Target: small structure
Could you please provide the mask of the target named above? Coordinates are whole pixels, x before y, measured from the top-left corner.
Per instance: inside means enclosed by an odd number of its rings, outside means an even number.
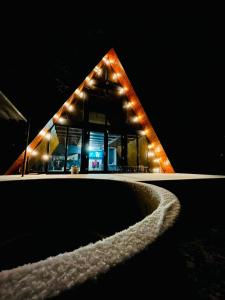
[[[1,160],[0,167],[0,174],[4,174],[5,172],[13,161],[15,159],[25,146],[25,141],[28,124],[27,120],[12,103],[0,90],[0,121],[1,137],[0,156]],[[22,168],[23,164],[19,166]]]
[[[27,148],[27,156],[26,167],[27,173],[71,173],[78,172],[82,173],[97,172],[139,172],[174,173],[173,168],[149,120],[125,72],[114,50],[112,48],[102,59],[58,111],[38,134]],[[23,163],[24,154],[23,152],[5,174],[17,174]]]

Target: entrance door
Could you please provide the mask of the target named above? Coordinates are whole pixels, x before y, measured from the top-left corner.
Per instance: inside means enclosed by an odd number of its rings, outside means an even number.
[[[88,152],[88,170],[89,172],[93,172],[104,171],[104,134],[105,133],[101,132],[90,131],[89,141]]]

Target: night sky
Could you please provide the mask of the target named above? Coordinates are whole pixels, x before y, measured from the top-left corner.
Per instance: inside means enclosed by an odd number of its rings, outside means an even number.
[[[223,27],[221,18],[202,16],[175,17],[171,16],[143,16],[142,21],[138,21],[130,15],[126,18],[116,17],[103,19],[99,16],[90,20],[86,14],[78,19],[76,14],[68,19],[59,15],[52,17],[39,15],[36,19],[32,14],[23,18],[11,16],[10,21],[2,20],[1,33],[1,75],[0,88],[3,92],[31,122],[31,137],[35,136],[67,98],[83,80],[110,48],[114,48],[136,92],[139,97],[168,156],[177,172],[183,172],[225,174],[225,138],[224,111],[221,106],[224,101],[224,72],[225,68],[223,42]]]

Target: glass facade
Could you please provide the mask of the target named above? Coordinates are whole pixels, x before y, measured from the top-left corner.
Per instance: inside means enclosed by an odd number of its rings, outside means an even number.
[[[121,135],[117,134],[109,134],[108,137],[108,171],[117,172],[119,172],[121,169],[122,171],[122,152]]]
[[[67,150],[67,152],[66,171],[71,173],[72,172],[80,172],[81,164],[81,157],[82,137],[82,130],[78,128],[69,128],[68,131]]]
[[[67,135],[67,128],[63,126],[57,126],[53,126],[51,130],[51,134],[49,142],[49,151],[48,155],[49,155],[48,167],[48,171],[55,172],[64,172],[65,162],[66,141]]]
[[[104,171],[104,133],[100,132],[92,132],[91,130],[90,134],[88,150],[88,171]]]

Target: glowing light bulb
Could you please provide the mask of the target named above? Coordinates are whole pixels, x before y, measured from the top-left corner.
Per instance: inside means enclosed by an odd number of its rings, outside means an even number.
[[[29,145],[26,149],[27,153],[31,153],[32,151],[32,149]]]
[[[169,160],[167,159],[168,160],[164,161],[164,165],[167,166],[171,165],[170,164]]]
[[[54,119],[58,119],[59,118],[59,114],[57,112],[53,117]]]
[[[51,134],[49,132],[45,135],[45,139],[50,140],[51,138]]]
[[[87,85],[91,87],[93,87],[95,83],[95,80],[93,79],[89,79],[91,80],[87,81]]]
[[[46,133],[46,132],[43,128],[39,133],[40,136],[44,136]]]
[[[38,151],[37,150],[33,150],[31,154],[33,156],[37,156],[38,155]]]
[[[128,109],[132,107],[132,102],[127,102],[123,107],[123,108]]]
[[[160,173],[160,168],[154,168],[152,169],[153,173]]]
[[[99,77],[102,73],[102,69],[99,67],[97,65],[94,69],[94,70]]]
[[[110,62],[108,58],[106,57],[104,57],[103,60],[106,65],[110,65]]]
[[[61,117],[58,119],[58,121],[60,124],[64,124],[66,122],[65,118]]]
[[[147,154],[149,158],[151,158],[155,156],[154,152],[150,151],[148,151],[148,154]]]
[[[112,76],[113,81],[114,80],[117,80],[117,74],[115,72]]]
[[[68,102],[65,102],[64,105],[67,109],[70,105]]]
[[[44,161],[48,161],[49,159],[49,155],[48,154],[44,154],[43,156],[42,154],[42,158]]]
[[[132,118],[132,121],[135,123],[139,122],[138,121],[138,117],[136,116]]]
[[[154,148],[154,143],[150,143],[152,144],[148,144],[148,149],[150,149]]]
[[[157,153],[161,151],[161,147],[159,146],[158,145],[155,149],[155,150]]]
[[[119,95],[125,94],[125,92],[129,89],[126,87],[118,87],[118,89],[117,90]]]
[[[85,99],[86,96],[84,92],[79,89],[76,89],[75,94],[80,97],[80,98]]]
[[[68,109],[68,111],[72,112],[72,111],[76,110],[75,109],[73,105],[69,105],[67,109]]]
[[[160,162],[161,158],[155,158],[153,161],[153,162],[158,163]]]

